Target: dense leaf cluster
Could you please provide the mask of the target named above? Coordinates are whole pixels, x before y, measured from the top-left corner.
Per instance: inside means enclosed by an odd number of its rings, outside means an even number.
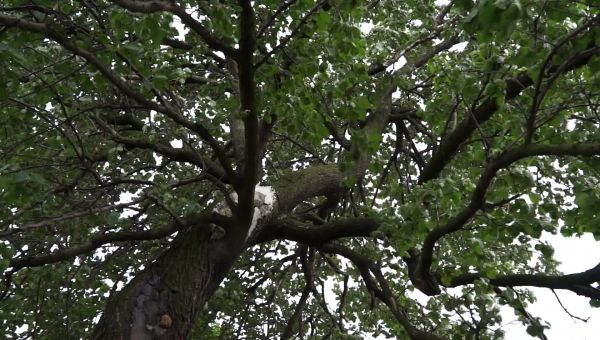
[[[0,271],[4,273],[0,301],[0,338],[105,337],[115,332],[134,339],[136,320],[143,319],[142,331],[150,338],[361,338],[366,334],[415,339],[503,339],[501,308],[512,308],[531,335],[543,338],[547,324],[526,310],[533,297],[526,287],[569,290],[589,298],[593,306],[600,300],[600,265],[585,272],[566,275],[557,271],[552,246],[542,237],[547,233],[568,236],[589,233],[600,239],[600,8],[595,1],[471,0],[431,1],[288,0],[282,1],[3,0],[0,6]],[[253,222],[255,185],[272,187],[276,204],[268,218]],[[135,305],[143,285],[160,287],[159,310],[139,314]],[[226,215],[214,207],[228,205]]]

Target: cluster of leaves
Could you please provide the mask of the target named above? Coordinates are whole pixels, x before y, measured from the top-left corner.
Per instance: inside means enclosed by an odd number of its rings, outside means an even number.
[[[234,188],[231,172],[240,172],[249,165],[236,158],[235,122],[247,122],[252,111],[268,132],[260,157],[260,183],[274,187],[303,186],[325,178],[343,178],[335,188],[304,199],[278,219],[316,229],[328,222],[361,217],[378,218],[377,232],[335,240],[301,242],[287,235],[248,247],[202,312],[192,334],[196,338],[270,338],[278,335],[341,338],[369,334],[416,338],[413,327],[433,337],[502,339],[501,307],[510,306],[531,335],[544,337],[545,324],[525,310],[532,297],[512,275],[558,277],[552,246],[541,240],[544,233],[600,236],[598,152],[600,117],[600,9],[590,1],[481,0],[431,1],[253,1],[257,47],[252,59],[257,101],[252,110],[242,111],[241,63],[233,63],[230,48],[238,52],[243,31],[240,6],[227,2],[157,1],[162,6],[184,10],[128,10],[128,4],[155,2],[87,0],[76,1],[6,0],[0,6],[0,268],[7,284],[0,301],[0,338],[34,337],[41,333],[77,337],[89,334],[109,295],[162,255],[177,231],[204,212],[209,212]],[[585,142],[597,148],[592,153],[574,150],[533,153],[535,145],[578,145]],[[442,291],[417,300],[424,272]],[[413,260],[420,269],[429,243],[433,260],[422,273],[412,267]],[[317,175],[292,182],[303,169]],[[597,286],[589,286],[592,302],[600,296]],[[466,274],[478,276],[470,281],[460,281]]]

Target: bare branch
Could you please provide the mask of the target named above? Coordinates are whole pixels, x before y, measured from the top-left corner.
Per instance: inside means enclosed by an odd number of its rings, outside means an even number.
[[[264,22],[260,27],[257,34],[257,38],[260,38],[269,28],[274,22],[278,15],[285,11],[288,8],[292,5],[298,1],[296,0],[286,0],[281,3],[269,18],[269,19]]]
[[[282,331],[281,339],[289,339],[293,333],[293,329],[295,325],[302,322],[301,318],[301,314],[304,308],[312,290],[314,289],[314,265],[316,256],[313,248],[310,248],[310,252],[306,252],[306,247],[304,247],[301,253],[304,274],[305,286],[300,297],[299,301],[283,332]]]
[[[16,233],[42,227],[56,224],[70,220],[108,211],[118,211],[136,205],[145,200],[145,197],[126,203],[113,204],[95,208],[92,208],[80,211],[75,211],[54,217],[45,218],[39,221],[22,223],[18,228],[12,228],[0,233],[0,239]]]
[[[555,289],[569,290],[574,292],[579,295],[585,296],[594,299],[600,299],[600,289],[591,286],[591,284],[600,281],[600,263],[594,267],[586,271],[572,274],[562,275],[524,274],[503,275],[495,277],[489,279],[490,284],[500,287],[512,287],[525,286]],[[455,276],[446,287],[455,287],[473,283],[475,281],[483,278],[483,276],[477,273],[469,273]]]

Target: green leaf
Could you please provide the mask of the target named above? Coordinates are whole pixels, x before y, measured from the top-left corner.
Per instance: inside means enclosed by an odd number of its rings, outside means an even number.
[[[328,11],[320,11],[318,15],[315,17],[317,28],[321,30],[326,28],[331,22],[331,17]]]
[[[600,72],[600,56],[593,56],[588,64],[588,66],[591,72],[595,74],[599,74]]]
[[[544,335],[544,327],[540,325],[529,325],[526,329],[527,333],[532,336],[534,337],[538,337]]]
[[[455,2],[455,3],[457,7],[463,10],[470,10],[473,8],[474,4],[472,0],[459,0]]]
[[[152,81],[154,85],[157,89],[163,89],[167,88],[169,79],[168,78],[166,75],[162,74],[157,74],[153,76]]]

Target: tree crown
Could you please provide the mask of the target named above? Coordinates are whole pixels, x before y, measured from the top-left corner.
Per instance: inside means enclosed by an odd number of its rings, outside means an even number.
[[[480,0],[424,1],[152,1],[130,0],[29,1],[5,0],[0,7],[0,220],[0,268],[4,273],[0,334],[4,337],[43,334],[89,335],[109,296],[154,263],[186,271],[185,255],[177,263],[155,262],[175,247],[194,247],[194,242],[172,241],[192,230],[207,230],[208,238],[238,260],[224,282],[200,312],[191,335],[197,337],[305,337],[377,334],[417,339],[502,337],[500,305],[512,307],[531,335],[543,338],[546,324],[525,310],[533,298],[527,287],[570,290],[599,304],[600,266],[568,275],[557,272],[552,245],[543,239],[543,233],[600,236],[599,133],[600,15],[593,1]],[[257,185],[269,188],[271,205],[255,191]],[[170,325],[171,316],[160,318],[161,326]],[[421,292],[429,296],[426,303],[415,299]],[[179,273],[173,268],[170,280],[177,281]],[[25,324],[28,330],[18,335],[17,328]]]

